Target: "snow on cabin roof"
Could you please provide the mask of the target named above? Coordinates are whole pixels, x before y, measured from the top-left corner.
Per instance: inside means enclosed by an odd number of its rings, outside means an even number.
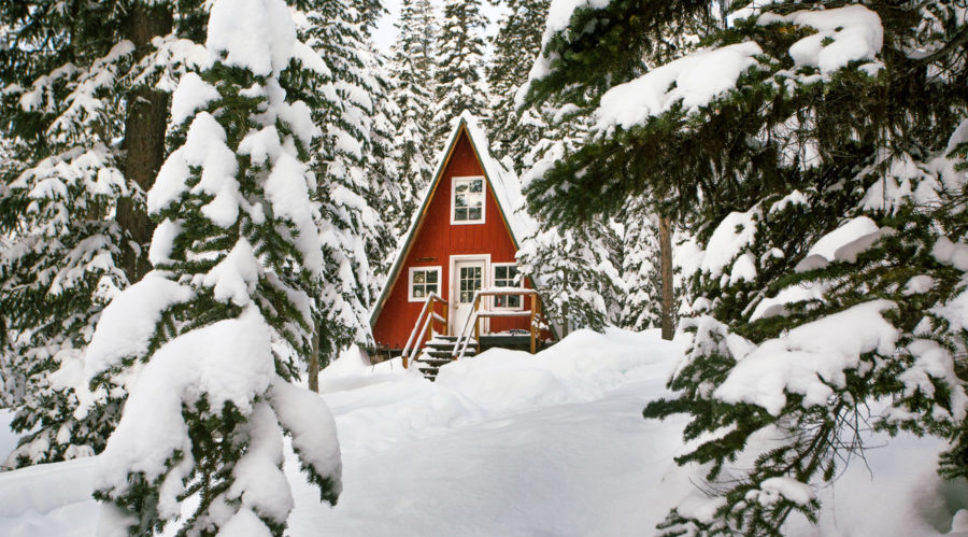
[[[466,111],[459,116],[451,120],[451,131],[446,142],[437,158],[437,168],[432,179],[423,192],[419,205],[413,216],[409,227],[392,256],[394,261],[377,301],[372,309],[370,319],[371,324],[375,321],[396,280],[403,265],[404,258],[416,236],[416,232],[425,209],[428,205],[436,185],[440,180],[447,164],[448,156],[455,145],[462,130],[466,132],[472,147],[482,167],[486,182],[490,187],[502,216],[507,225],[515,248],[519,248],[522,240],[537,229],[537,224],[526,212],[519,178],[510,165],[505,166],[490,154],[488,140],[476,117]]]
[[[524,206],[524,198],[519,179],[509,162],[505,165],[495,159],[490,153],[488,140],[485,133],[474,116],[466,112],[459,117],[446,149],[456,142],[456,138],[461,122],[465,125],[472,145],[479,159],[510,230],[516,246],[520,245],[520,240],[537,230],[537,224],[527,213]]]

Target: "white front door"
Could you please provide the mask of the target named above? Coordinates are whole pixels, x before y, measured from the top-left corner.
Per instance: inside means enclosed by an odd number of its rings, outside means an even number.
[[[486,265],[486,259],[456,259],[453,263],[453,269],[450,276],[451,282],[450,308],[452,312],[451,319],[451,334],[457,336],[462,335],[473,305],[476,292],[482,289]]]

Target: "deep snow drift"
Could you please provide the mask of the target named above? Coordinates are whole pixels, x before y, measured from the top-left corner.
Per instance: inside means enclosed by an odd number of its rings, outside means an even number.
[[[305,483],[292,464],[286,465],[297,505],[290,518],[290,534],[296,537],[323,535],[346,536],[644,536],[685,496],[699,495],[688,471],[677,467],[671,458],[682,450],[680,432],[685,420],[645,421],[640,414],[647,401],[667,394],[664,385],[682,351],[676,344],[661,341],[655,332],[637,334],[611,329],[605,336],[581,330],[538,356],[496,349],[443,368],[436,384],[401,368],[398,361],[367,367],[356,353],[347,353],[320,375],[324,398],[335,415],[343,453],[344,491],[335,509],[319,503],[317,491]],[[857,458],[835,483],[819,492],[825,504],[817,528],[799,520],[790,521],[787,533],[792,536],[866,537],[965,536],[968,532],[968,506],[968,485],[944,483],[934,474],[935,456],[942,446],[937,440],[869,435],[867,463]],[[0,473],[0,535],[8,537],[94,535],[98,505],[89,497],[94,476],[91,458]],[[0,445],[9,449],[9,439],[0,433]]]

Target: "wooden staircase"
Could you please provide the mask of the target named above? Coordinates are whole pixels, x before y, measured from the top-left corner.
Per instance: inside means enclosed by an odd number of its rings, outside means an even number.
[[[435,380],[440,367],[454,360],[455,349],[459,339],[455,336],[447,336],[437,335],[433,338],[425,343],[421,353],[414,360],[413,364],[430,380]],[[477,354],[476,349],[476,345],[465,352],[465,357],[471,357]]]
[[[435,380],[440,367],[451,361],[475,356],[484,349],[496,346],[527,349],[534,355],[540,344],[541,320],[541,305],[537,292],[532,289],[520,288],[504,288],[497,290],[484,290],[476,292],[472,307],[462,333],[457,336],[445,336],[448,325],[448,306],[446,301],[436,293],[428,296],[407,343],[402,352],[403,366],[408,369],[413,364],[430,380]],[[481,333],[481,320],[496,317],[528,317],[530,330],[523,330],[521,335],[489,336]],[[518,295],[531,297],[531,309],[517,311],[487,311],[487,297]]]

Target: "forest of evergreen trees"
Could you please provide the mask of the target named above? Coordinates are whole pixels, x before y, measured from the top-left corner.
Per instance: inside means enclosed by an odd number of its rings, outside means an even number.
[[[295,383],[306,374],[314,391],[319,370],[352,344],[371,345],[368,313],[437,164],[452,119],[470,111],[486,125],[493,154],[518,174],[527,197],[525,210],[542,224],[517,252],[522,274],[541,282],[549,320],[566,332],[579,328],[676,329],[690,347],[669,383],[676,396],[647,405],[647,420],[685,413],[691,450],[676,462],[703,465],[703,488],[718,502],[712,513],[673,509],[659,531],[667,535],[775,535],[793,511],[813,517],[820,505],[797,488],[833,479],[857,450],[859,426],[937,436],[950,443],[937,465],[945,477],[968,477],[968,179],[968,7],[963,0],[888,1],[496,0],[501,15],[490,38],[480,1],[402,0],[391,50],[374,46],[374,30],[386,11],[380,0],[40,0],[0,3],[0,406],[17,410],[13,427],[24,436],[5,466],[18,467],[101,454],[111,467],[98,478],[97,498],[113,506],[108,523],[136,535],[150,535],[174,521],[186,535],[213,535],[224,528],[259,526],[268,535],[283,535],[292,501],[281,467],[283,435],[291,438],[305,474],[330,504],[339,497],[340,469],[335,427],[309,426],[304,408],[329,416],[321,400]],[[199,497],[193,517],[178,519],[182,500]],[[220,362],[234,360],[239,378],[220,378]]]

